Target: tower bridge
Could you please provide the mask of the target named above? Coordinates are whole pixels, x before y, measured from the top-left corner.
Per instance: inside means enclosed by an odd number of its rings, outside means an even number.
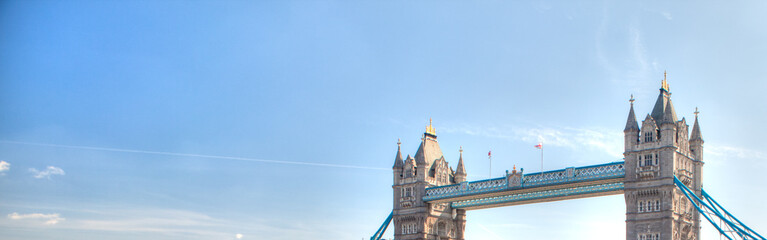
[[[626,240],[694,240],[699,239],[701,215],[727,239],[765,239],[728,212],[702,189],[703,141],[696,108],[693,127],[691,132],[685,118],[678,120],[670,96],[669,87],[664,74],[659,95],[651,112],[645,116],[640,129],[633,107],[634,98],[630,98],[630,107],[624,131],[624,161],[526,174],[515,169],[501,177],[476,181],[467,181],[461,148],[456,169],[449,167],[438,144],[435,128],[430,124],[426,129],[414,157],[403,158],[399,141],[393,169],[393,210],[370,240],[379,240],[389,225],[393,225],[395,240],[410,240],[430,239],[441,240],[463,240],[466,221],[466,211],[470,210],[620,194],[624,195],[626,210]]]

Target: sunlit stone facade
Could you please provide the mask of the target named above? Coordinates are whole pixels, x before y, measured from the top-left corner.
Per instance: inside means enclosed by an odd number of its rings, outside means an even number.
[[[669,87],[665,78],[658,97],[651,113],[644,117],[640,128],[637,122],[633,107],[633,97],[624,133],[625,148],[624,155],[626,170],[624,195],[626,204],[626,240],[655,240],[659,239],[690,240],[699,239],[700,227],[700,216],[692,205],[674,184],[675,175],[700,197],[701,191],[701,171],[703,155],[703,142],[697,117],[697,110],[691,134],[685,118],[678,120],[670,96]]]

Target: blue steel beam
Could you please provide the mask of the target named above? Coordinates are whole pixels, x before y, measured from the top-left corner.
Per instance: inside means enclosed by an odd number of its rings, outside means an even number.
[[[371,236],[370,240],[381,240],[382,237],[388,227],[389,226],[393,216],[393,210],[384,222],[379,228],[373,236]]]
[[[603,184],[605,180],[614,181],[625,177],[624,161],[611,163],[573,168],[569,168],[538,173],[526,174],[522,176],[521,183],[517,186],[510,186],[506,177],[481,180],[450,185],[431,187],[426,189],[426,196],[422,199],[427,202],[452,202],[485,197],[488,195],[500,196],[498,195],[507,195],[506,192],[519,190],[541,188],[553,189],[561,189],[594,185]]]
[[[558,189],[538,191],[534,192],[516,193],[502,196],[473,199],[464,201],[452,202],[451,207],[459,209],[475,209],[499,206],[500,205],[513,205],[516,203],[522,203],[532,201],[551,201],[562,200],[574,197],[581,197],[597,195],[604,195],[612,193],[619,193],[623,191],[624,185],[622,181],[620,182],[608,183],[604,184],[585,186]]]
[[[764,240],[766,239],[754,231],[738,220],[717,203],[707,194],[701,188],[702,195],[709,203],[713,202],[724,212],[731,218],[737,221],[740,224],[736,224],[720,213],[718,209],[700,199],[693,191],[686,186],[674,175],[674,183],[682,192],[693,205],[699,213],[701,213],[722,235],[731,240],[733,240],[732,236],[726,234],[726,232],[735,232],[741,239],[760,239]],[[724,224],[731,229],[731,231],[726,231],[716,224],[712,218],[709,215],[715,216],[726,223]],[[744,230],[743,228],[748,229],[748,231]],[[756,236],[752,235],[753,232]]]
[[[714,205],[720,209],[728,216],[738,222],[739,224],[752,233],[763,239],[765,239],[765,237],[764,237],[753,230],[744,224],[739,220],[731,214],[717,202],[708,194],[707,194],[705,190],[701,189],[702,195],[705,199],[711,203],[713,203],[712,206]]]

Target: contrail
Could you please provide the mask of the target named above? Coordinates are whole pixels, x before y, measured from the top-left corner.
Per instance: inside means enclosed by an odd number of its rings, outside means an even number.
[[[387,170],[389,169],[372,167],[349,165],[336,164],[320,163],[276,160],[263,159],[239,157],[208,155],[198,154],[180,153],[156,151],[150,151],[130,149],[83,146],[68,145],[41,143],[26,142],[14,141],[0,140],[0,143],[28,145],[52,147],[89,150],[102,151],[150,154],[172,156],[193,157],[197,158],[220,159],[256,162],[283,164],[302,165],[328,167],[361,169],[378,170]]]

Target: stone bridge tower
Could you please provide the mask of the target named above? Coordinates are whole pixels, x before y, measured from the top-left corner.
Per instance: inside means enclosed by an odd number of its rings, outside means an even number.
[[[670,96],[669,87],[664,75],[664,80],[652,112],[645,117],[640,129],[633,108],[633,97],[624,133],[625,137],[625,188],[624,195],[626,203],[626,240],[699,240],[700,224],[700,216],[681,191],[675,186],[673,177],[676,176],[700,197],[701,191],[701,171],[703,155],[703,142],[697,116],[697,109],[691,136],[688,131],[689,126],[684,118],[678,121]]]
[[[456,171],[449,166],[443,155],[437,140],[436,132],[432,126],[430,120],[414,158],[409,155],[403,160],[398,141],[398,149],[393,167],[393,210],[394,238],[398,240],[422,239],[437,240],[463,240],[466,220],[465,210],[451,208],[449,203],[434,204],[422,202],[427,187],[455,184],[466,181],[466,173],[462,158],[462,150],[459,150],[460,154]]]

